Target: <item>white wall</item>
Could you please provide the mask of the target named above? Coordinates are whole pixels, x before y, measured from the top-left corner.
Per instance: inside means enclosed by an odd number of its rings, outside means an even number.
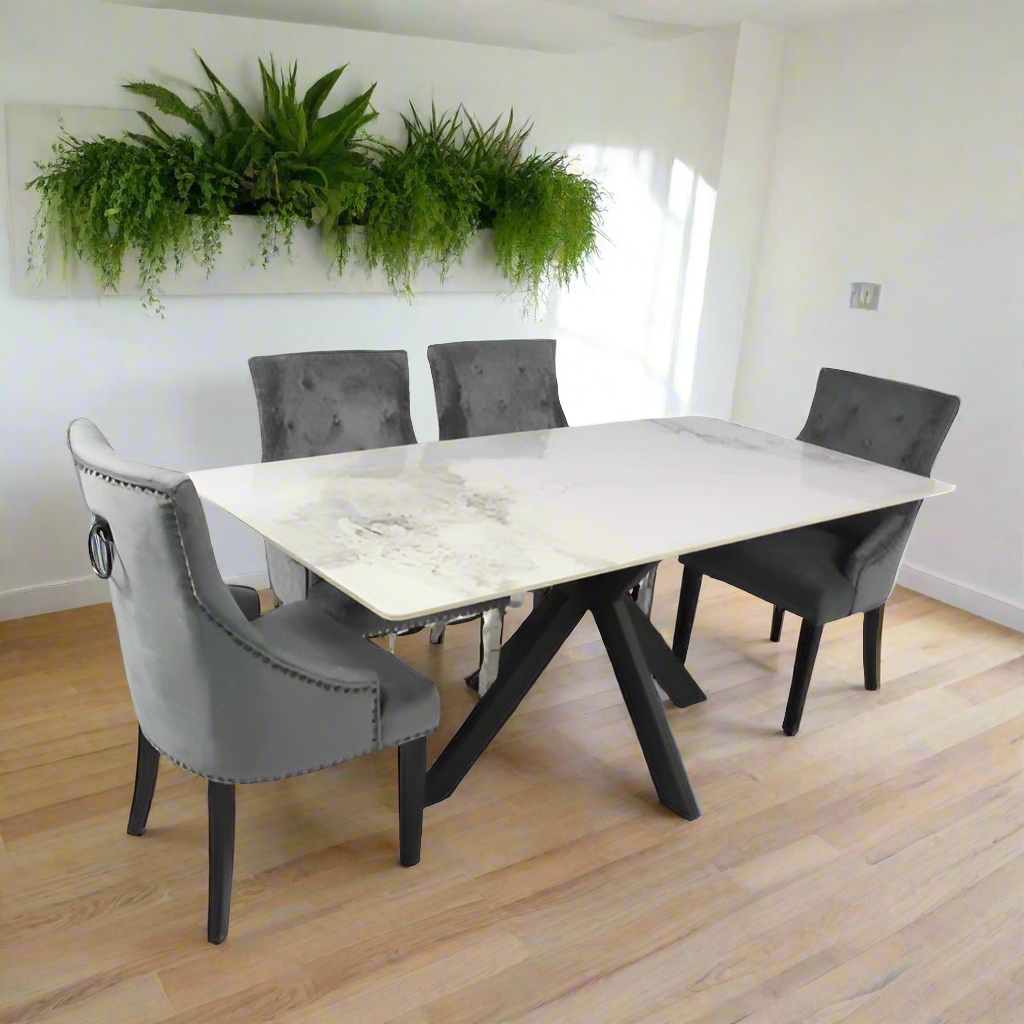
[[[786,31],[777,27],[745,23],[740,28],[713,229],[711,233],[706,286],[693,364],[692,404],[694,411],[722,418],[730,418],[756,256],[759,246],[762,216],[773,162],[776,118]]]
[[[910,585],[1024,630],[1024,123],[1024,9],[1019,3],[981,1],[839,22],[789,34],[785,54],[774,169],[736,390],[734,419],[788,435],[801,427],[819,366],[832,365],[905,380],[960,394],[962,408],[934,472],[958,485],[956,495],[926,503],[907,554],[904,578]],[[877,314],[848,309],[849,283],[856,280],[882,282],[881,304]]]
[[[342,30],[69,2],[14,2],[0,7],[0,101],[131,107],[117,83],[130,77],[169,75],[196,82],[195,46],[228,83],[253,99],[255,57],[273,51],[278,59],[298,58],[306,82],[334,64],[350,61],[338,98],[376,79],[381,131],[393,134],[408,98],[445,108],[463,101],[487,119],[514,105],[518,114],[534,119],[537,147],[571,149],[614,190],[604,259],[581,294],[599,295],[601,316],[579,315],[584,304],[570,296],[557,298],[546,320],[523,322],[515,298],[436,294],[412,304],[382,296],[287,296],[168,299],[166,321],[142,313],[135,299],[28,299],[10,294],[8,244],[0,245],[0,404],[7,426],[0,448],[0,508],[4,518],[0,562],[0,618],[102,599],[104,590],[90,585],[84,553],[86,519],[62,436],[74,416],[91,416],[124,454],[184,470],[256,460],[259,455],[257,421],[245,361],[252,354],[331,347],[397,347],[410,352],[414,423],[421,440],[437,436],[425,349],[433,341],[554,334],[561,340],[559,368],[567,414],[576,423],[682,411],[688,407],[689,391],[676,389],[672,370],[696,187],[717,188],[737,33],[709,32],[665,43],[637,43],[597,54],[562,56]],[[262,569],[262,548],[255,536],[215,512],[210,521],[221,569],[228,578],[251,577]],[[6,188],[0,218],[6,236]]]

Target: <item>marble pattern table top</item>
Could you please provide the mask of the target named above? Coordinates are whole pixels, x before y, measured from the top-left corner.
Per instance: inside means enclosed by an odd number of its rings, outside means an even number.
[[[198,494],[232,514],[320,576],[387,619],[411,618],[769,533],[934,496],[953,490],[951,485],[717,419],[686,417],[632,421],[458,440],[192,472]]]

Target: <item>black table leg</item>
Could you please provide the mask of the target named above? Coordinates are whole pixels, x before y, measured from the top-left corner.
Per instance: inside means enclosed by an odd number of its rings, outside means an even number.
[[[684,708],[706,700],[706,695],[680,660],[676,657],[657,629],[635,602],[626,605],[630,620],[636,632],[647,662],[655,679],[677,707]]]
[[[427,772],[426,801],[427,806],[443,801],[453,793],[462,779],[522,701],[544,669],[586,613],[587,605],[576,588],[559,587],[551,589],[540,604],[519,627],[502,650],[498,677]]]
[[[631,600],[620,596],[614,600],[597,602],[591,609],[607,651],[661,803],[689,821],[699,817],[700,811],[685,771],[677,746],[669,728],[661,700],[654,685],[651,671],[629,609],[636,606]]]
[[[673,656],[658,633],[626,594],[651,566],[638,566],[547,589],[545,596],[502,648],[498,677],[427,772],[425,804],[432,805],[450,797],[466,774],[516,709],[588,609],[593,612],[662,804],[691,821],[700,814],[652,677],[652,671],[672,697],[688,705],[707,698]],[[633,623],[635,614],[646,624],[643,628]]]

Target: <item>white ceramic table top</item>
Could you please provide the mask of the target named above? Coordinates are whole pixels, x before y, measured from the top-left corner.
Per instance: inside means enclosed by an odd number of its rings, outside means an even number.
[[[194,472],[191,476],[200,495],[231,513],[320,576],[388,619],[410,618],[709,547],[949,492],[951,485],[712,418],[686,417],[625,422],[442,442]]]

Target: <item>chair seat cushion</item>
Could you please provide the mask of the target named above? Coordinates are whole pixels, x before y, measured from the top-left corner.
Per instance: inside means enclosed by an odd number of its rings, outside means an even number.
[[[385,619],[323,580],[317,579],[310,588],[308,600],[337,621],[366,637],[374,637],[411,632],[438,622],[449,624],[467,621],[479,617],[485,611],[494,608],[503,610],[509,607],[512,598],[504,597],[428,616],[396,621]]]
[[[370,671],[378,677],[380,692],[380,747],[396,745],[433,732],[439,724],[439,696],[434,683],[358,633],[329,617],[310,600],[289,603],[256,619],[251,625],[276,649],[292,655],[299,664],[319,663],[330,667],[336,674],[339,670]]]
[[[687,568],[735,586],[814,623],[822,624],[850,615],[853,604],[854,588],[842,571],[857,541],[817,525],[787,531],[703,551],[682,555],[679,559]]]

